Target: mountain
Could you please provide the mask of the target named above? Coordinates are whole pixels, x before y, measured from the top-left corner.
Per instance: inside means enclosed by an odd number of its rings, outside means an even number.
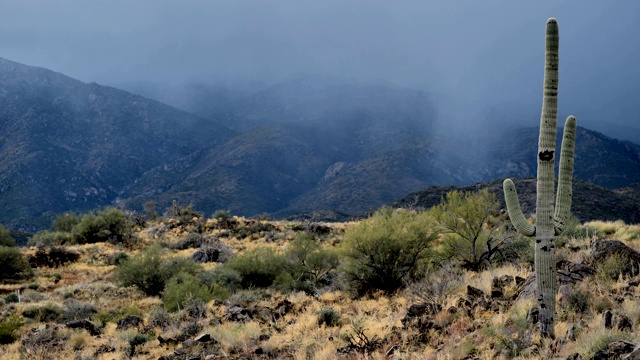
[[[640,223],[640,184],[635,184],[630,186],[612,190],[601,187],[585,181],[573,179],[573,194],[571,210],[574,215],[582,221],[601,220],[611,221],[616,220],[622,220],[630,224]],[[502,186],[502,179],[484,183],[478,183],[473,185],[460,187],[454,186],[432,186],[412,193],[394,202],[391,206],[396,208],[409,207],[419,207],[427,209],[438,204],[447,193],[454,190],[475,192],[487,187],[491,193],[495,194],[502,207],[506,209]],[[536,192],[536,179],[514,179],[521,207],[525,216],[535,214]]]
[[[84,83],[46,69],[23,65],[0,58],[0,220],[12,227],[46,227],[54,214],[68,210],[83,211],[110,204],[116,199],[121,189],[151,169],[190,154],[206,145],[220,143],[233,136],[234,132],[214,121],[206,120],[157,102],[119,90],[91,83]]]
[[[84,83],[54,72],[0,59],[0,222],[15,229],[32,230],[46,228],[56,213],[67,211],[78,212],[115,204],[138,210],[152,199],[160,210],[175,200],[208,214],[224,208],[245,217],[265,213],[278,217],[311,212],[326,218],[336,214],[341,218],[376,208],[431,185],[466,185],[504,177],[534,177],[538,130],[534,128],[509,129],[488,125],[481,131],[445,130],[437,105],[428,93],[386,85],[354,84],[324,78],[302,77],[256,90],[231,93],[196,87],[192,88],[192,105],[209,101],[210,109],[202,104],[201,111],[216,109],[207,119],[137,95],[110,87]],[[640,145],[614,139],[581,127],[577,135],[575,177],[613,190],[640,182]]]

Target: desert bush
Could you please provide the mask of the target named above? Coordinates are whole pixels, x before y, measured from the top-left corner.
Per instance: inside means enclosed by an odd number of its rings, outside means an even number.
[[[416,280],[421,274],[421,263],[433,255],[430,245],[438,238],[439,233],[431,217],[426,213],[403,210],[384,209],[377,212],[371,217],[347,229],[340,247],[343,260],[340,270],[355,291],[359,294],[363,294],[378,290],[388,293],[394,292],[402,287],[406,281]]]
[[[279,275],[287,272],[287,264],[284,256],[276,253],[272,248],[266,247],[260,247],[247,251],[228,261],[225,266],[239,273],[242,279],[241,284],[244,288],[255,287],[267,287],[271,286]]]
[[[46,248],[39,247],[35,254],[28,257],[29,264],[33,267],[58,267],[76,261],[80,258],[80,254],[77,252],[68,250],[63,246],[53,246]]]
[[[614,222],[610,221],[592,221],[585,224],[588,228],[594,229],[605,236],[612,235],[617,231],[625,226],[624,222],[621,220],[619,220]]]
[[[48,303],[42,306],[34,306],[24,309],[22,313],[22,317],[33,319],[37,321],[44,322],[57,322],[61,320],[63,316],[63,310],[57,305],[53,303]]]
[[[127,216],[121,211],[115,208],[108,208],[95,213],[91,212],[82,216],[79,223],[73,227],[72,232],[77,243],[83,244],[100,242],[125,243],[131,241],[133,234],[133,224]]]
[[[10,247],[0,246],[0,265],[0,281],[9,282],[22,281],[30,278],[33,276],[33,272],[26,258],[18,248]]]
[[[162,295],[165,307],[170,311],[177,311],[185,307],[186,302],[191,299],[199,299],[205,302],[210,301],[213,297],[213,295],[209,288],[199,280],[196,276],[186,273],[179,273],[168,281]]]
[[[91,319],[97,312],[97,308],[92,304],[79,301],[75,299],[69,299],[65,300],[63,304],[64,308],[62,314],[62,319],[65,321],[78,320],[87,319]]]
[[[601,282],[605,283],[618,280],[622,276],[627,273],[633,272],[633,269],[629,269],[633,262],[627,257],[621,254],[613,254],[603,259],[605,260],[596,264],[596,278]],[[637,273],[637,270],[634,272]]]
[[[447,258],[460,260],[464,268],[473,271],[479,271],[483,269],[500,255],[507,242],[514,235],[505,231],[506,223],[505,219],[499,215],[500,205],[495,196],[486,189],[476,192],[468,192],[452,191],[446,194],[439,205],[433,207],[429,212],[436,220],[445,235],[443,246],[443,253]]]
[[[71,212],[67,212],[62,214],[57,215],[55,219],[52,223],[52,227],[54,231],[63,232],[72,232],[73,228],[79,223],[80,223],[81,219],[79,215]]]
[[[152,311],[149,315],[148,322],[150,326],[155,327],[159,327],[165,330],[171,323],[171,315],[164,309],[157,309]]]
[[[10,294],[9,294],[4,297],[4,301],[7,303],[18,303],[20,299],[19,295],[16,293],[12,293]]]
[[[444,305],[448,299],[464,282],[464,275],[462,271],[451,264],[445,264],[444,266],[436,270],[427,273],[424,278],[410,284],[407,288],[409,295],[423,302],[435,304]]]
[[[320,243],[316,240],[312,234],[306,233],[301,233],[291,242],[285,253],[285,257],[289,265],[290,270],[294,279],[298,282],[310,282],[312,286],[316,287],[322,283],[326,284],[330,279],[329,273],[336,270],[339,264],[339,258],[337,252],[331,249],[323,249]]]
[[[619,228],[614,234],[614,238],[621,240],[636,240],[640,239],[640,225],[629,225]]]
[[[576,314],[583,314],[587,312],[591,303],[591,297],[589,293],[585,291],[578,289],[573,289],[563,300],[563,304],[567,310]]]
[[[332,307],[326,307],[321,309],[318,313],[318,318],[317,322],[319,326],[323,325],[323,324],[329,327],[339,326],[341,322],[341,318],[340,314],[335,311]]]
[[[75,243],[75,239],[73,235],[69,232],[61,231],[55,231],[45,230],[37,233],[29,239],[27,244],[30,246],[45,247],[58,246],[67,244],[71,244]]]
[[[16,242],[12,235],[11,236],[11,231],[2,225],[0,225],[0,246],[11,247],[12,247],[16,246]]]
[[[160,294],[165,287],[168,280],[180,273],[185,273],[194,275],[200,272],[202,268],[199,264],[189,259],[177,258],[171,258],[163,259],[162,254],[162,250],[158,247],[149,247],[136,255],[123,261],[116,267],[115,274],[115,279],[123,286],[136,286],[149,296],[156,296]]]
[[[14,314],[3,320],[0,324],[0,344],[9,344],[14,342],[18,337],[17,330],[25,324],[24,319],[18,315]]]

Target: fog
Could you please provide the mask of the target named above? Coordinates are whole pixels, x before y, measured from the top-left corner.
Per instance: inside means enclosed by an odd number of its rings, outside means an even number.
[[[640,2],[635,0],[617,1],[353,1],[171,1],[167,0],[55,1],[0,0],[0,57],[30,65],[45,67],[84,81],[116,86],[125,83],[179,84],[193,81],[217,83],[276,83],[301,73],[321,74],[355,81],[383,83],[427,91],[436,98],[442,118],[481,125],[484,120],[500,120],[534,125],[539,117],[542,89],[545,20],[556,17],[560,27],[560,118],[572,113],[595,128],[620,124],[636,129],[640,123]]]

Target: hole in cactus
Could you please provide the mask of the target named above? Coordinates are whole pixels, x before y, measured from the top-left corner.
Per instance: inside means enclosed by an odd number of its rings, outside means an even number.
[[[539,159],[542,161],[549,161],[553,160],[554,151],[552,150],[546,150],[539,153]]]

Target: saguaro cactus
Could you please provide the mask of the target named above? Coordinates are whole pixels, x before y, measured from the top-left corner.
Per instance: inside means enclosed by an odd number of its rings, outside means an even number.
[[[536,211],[536,225],[534,226],[527,222],[520,207],[514,183],[511,179],[506,179],[503,184],[508,213],[515,228],[526,236],[535,236],[535,268],[537,283],[537,298],[540,316],[540,332],[543,337],[554,337],[555,296],[557,291],[554,238],[561,233],[570,212],[572,189],[573,159],[576,128],[576,118],[570,115],[565,122],[560,159],[558,189],[554,212],[554,170],[556,142],[558,76],[558,50],[559,38],[557,21],[552,17],[546,23],[546,46],[543,101],[538,149],[537,192]]]

